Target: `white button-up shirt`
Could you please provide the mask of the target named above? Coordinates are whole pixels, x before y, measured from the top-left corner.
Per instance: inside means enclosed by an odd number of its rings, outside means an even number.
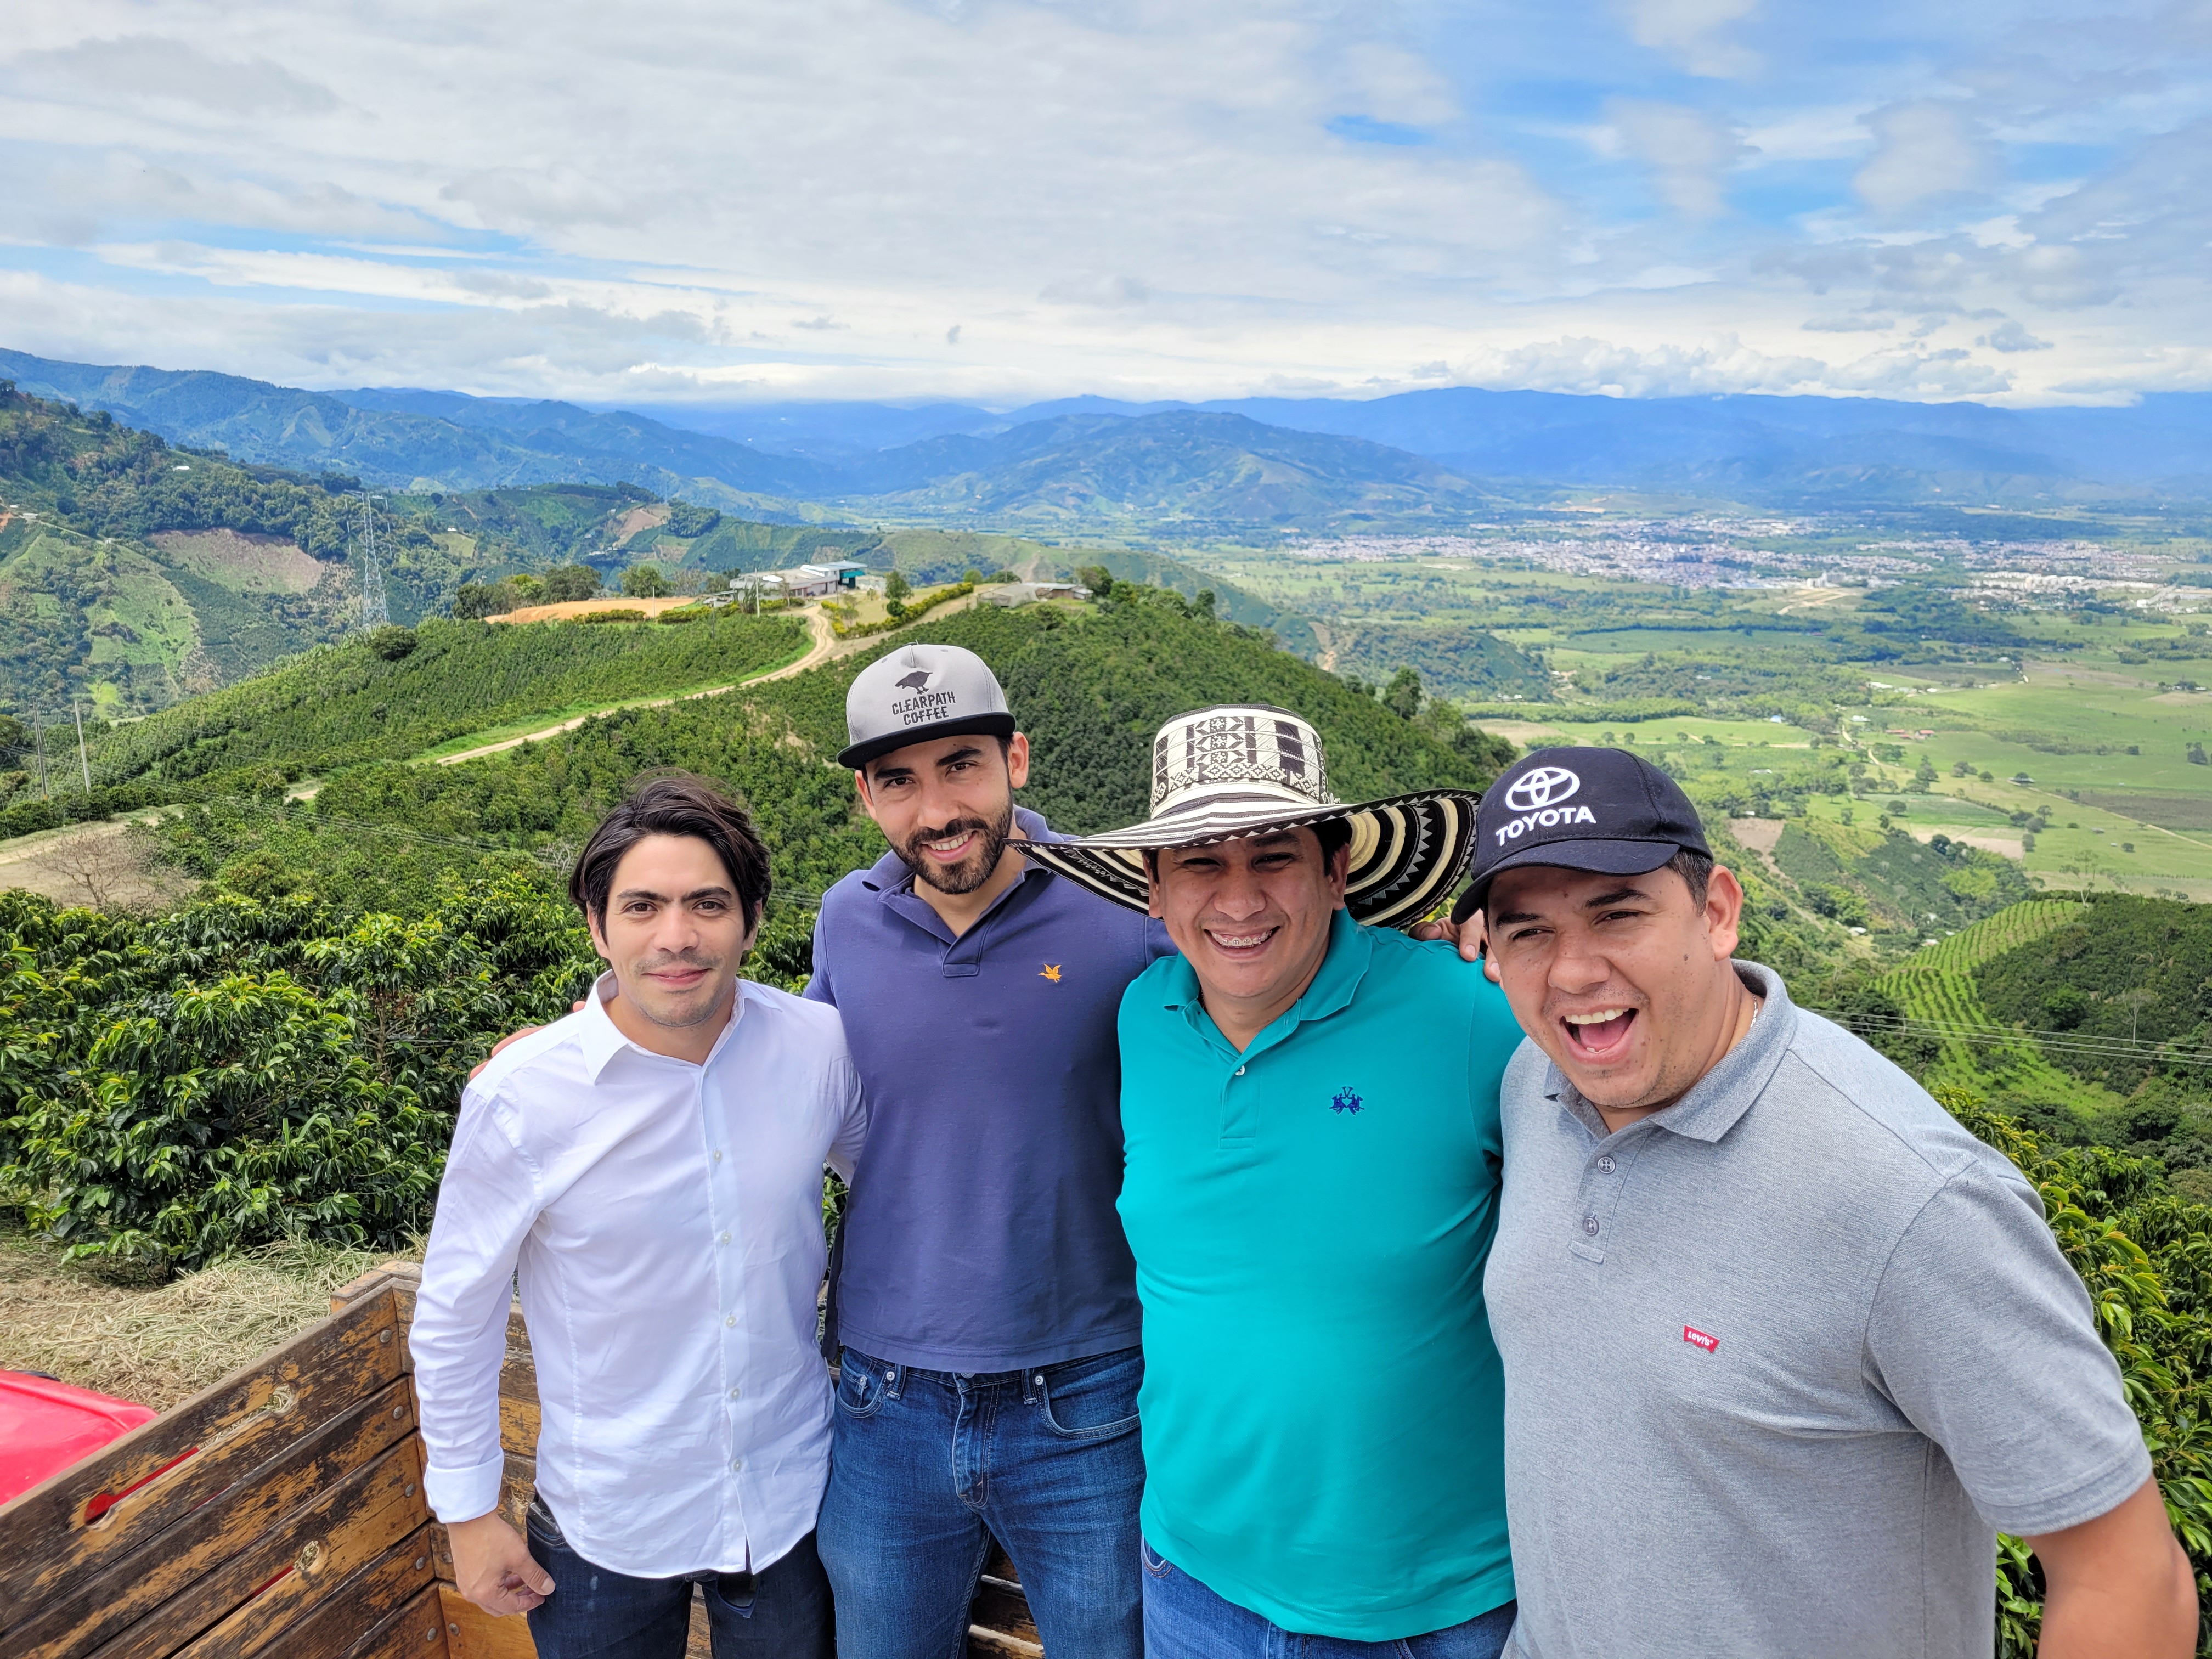
[[[466,1089],[439,1196],[410,1340],[430,1507],[445,1522],[471,1519],[497,1506],[503,1468],[496,1396],[513,1279],[519,1284],[542,1406],[536,1484],[574,1550],[594,1565],[640,1577],[765,1568],[813,1529],[826,1478],[832,1403],[828,1373],[815,1347],[817,1291],[825,1265],[819,1176],[825,1162],[848,1175],[866,1129],[866,1111],[836,1009],[741,980],[732,1018],[702,1066],[647,1052],[623,1036],[603,1006],[615,982],[605,975],[581,1011],[510,1046]]]

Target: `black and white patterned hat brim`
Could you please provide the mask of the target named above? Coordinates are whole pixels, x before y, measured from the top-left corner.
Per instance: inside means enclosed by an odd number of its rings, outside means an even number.
[[[1340,817],[1353,830],[1345,902],[1356,922],[1409,928],[1434,912],[1456,884],[1472,846],[1479,795],[1464,790],[1427,791],[1353,805],[1318,807],[1310,801],[1291,802],[1290,791],[1263,788],[1209,794],[1186,812],[1171,812],[1128,829],[1072,841],[1021,845],[1022,853],[1117,904],[1142,912],[1150,907],[1143,850],[1206,844],[1273,833]]]

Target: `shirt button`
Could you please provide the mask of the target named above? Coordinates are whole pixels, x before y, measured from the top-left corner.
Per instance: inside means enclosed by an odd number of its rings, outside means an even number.
[[[1608,1174],[1613,1172],[1616,1164],[1611,1155],[1602,1155],[1596,1161],[1596,1167],[1600,1172]],[[726,1233],[724,1239],[726,1243]]]
[[[731,1468],[733,1473],[740,1472],[744,1465],[741,1457],[732,1461]]]
[[[1595,1236],[1600,1231],[1599,1220],[1594,1216],[1585,1216],[1582,1225],[1586,1235]]]
[[[726,1327],[734,1327],[736,1321],[733,1314],[726,1316],[725,1323]],[[1590,1227],[1590,1231],[1595,1231],[1595,1223],[1593,1222]]]
[[[1246,1068],[1243,1066],[1240,1066],[1233,1075],[1239,1077],[1244,1076]]]
[[[712,1161],[719,1163],[722,1158],[722,1152],[715,1149],[711,1154]]]
[[[734,1400],[740,1397],[742,1392],[741,1388],[733,1386],[728,1390],[729,1397]]]
[[[732,1235],[730,1231],[725,1231],[720,1236],[720,1243],[726,1245],[731,1242]]]

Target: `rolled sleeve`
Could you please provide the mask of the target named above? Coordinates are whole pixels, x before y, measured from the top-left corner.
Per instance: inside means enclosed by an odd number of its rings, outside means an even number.
[[[497,1508],[506,1462],[499,1436],[498,1390],[517,1255],[540,1210],[535,1169],[502,1126],[497,1097],[472,1089],[466,1092],[441,1186],[410,1341],[426,1458],[424,1495],[437,1518],[449,1524],[481,1516]]]
[[[1885,1267],[1874,1301],[1866,1343],[1871,1379],[1911,1421],[1945,1451],[1978,1512],[1997,1529],[2023,1536],[2058,1531],[2109,1513],[2150,1478],[2150,1459],[2113,1358],[2098,1335],[2087,1291],[2045,1223],[2036,1195],[2020,1178],[1976,1162],[1945,1182],[1915,1216]]]

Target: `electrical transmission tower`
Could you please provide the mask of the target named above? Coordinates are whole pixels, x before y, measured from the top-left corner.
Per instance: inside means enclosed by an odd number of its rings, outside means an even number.
[[[383,578],[376,552],[374,502],[381,498],[364,490],[349,493],[361,505],[361,538],[358,545],[362,566],[362,601],[360,627],[365,631],[389,624]]]

